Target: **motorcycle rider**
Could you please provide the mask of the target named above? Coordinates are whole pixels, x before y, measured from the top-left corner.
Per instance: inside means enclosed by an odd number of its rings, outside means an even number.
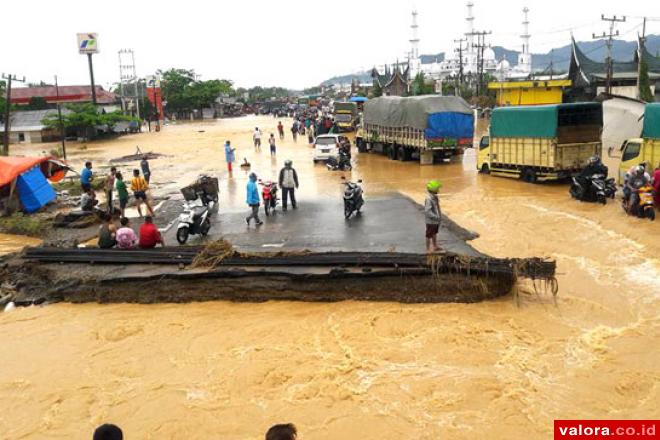
[[[643,165],[639,165],[630,172],[628,173],[624,190],[624,200],[627,201],[630,213],[635,214],[635,210],[639,202],[639,189],[650,184],[650,176],[647,174]]]
[[[582,193],[580,199],[586,199],[590,196],[589,192],[593,190],[590,180],[596,175],[602,175],[606,179],[608,175],[608,167],[602,163],[601,158],[596,155],[589,157],[587,166],[585,167],[577,178],[582,188]]]
[[[279,176],[279,185],[282,190],[282,195],[283,211],[287,211],[287,204],[288,198],[290,196],[292,208],[297,210],[297,204],[295,196],[295,191],[299,186],[299,182],[297,172],[292,166],[292,160],[285,160],[284,164],[284,168],[281,169]]]

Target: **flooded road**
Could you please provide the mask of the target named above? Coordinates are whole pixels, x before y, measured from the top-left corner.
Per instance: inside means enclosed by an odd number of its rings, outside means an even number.
[[[426,181],[438,177],[443,183],[441,206],[457,223],[482,235],[471,244],[481,251],[499,257],[547,256],[557,259],[560,288],[556,307],[550,297],[525,289],[517,306],[512,298],[480,304],[413,305],[368,303],[313,304],[278,302],[259,304],[214,303],[179,305],[57,305],[24,309],[0,315],[0,345],[4,352],[0,366],[0,438],[17,439],[88,438],[96,425],[106,421],[119,424],[130,439],[260,439],[272,423],[293,421],[306,440],[417,438],[421,439],[552,438],[553,418],[657,418],[660,414],[660,241],[660,224],[625,217],[617,201],[604,206],[571,201],[566,185],[534,185],[476,174],[474,152],[469,150],[462,162],[430,167],[390,161],[383,156],[354,154],[355,168],[351,178],[363,178],[367,197],[397,190],[421,202]],[[135,146],[172,156],[152,161],[156,191],[170,193],[201,171],[219,174],[222,182],[221,201],[230,208],[243,207],[246,171],[237,171],[227,180],[222,143],[228,137],[260,177],[275,178],[284,159],[291,158],[303,181],[298,199],[340,196],[340,175],[311,163],[311,150],[304,141],[279,143],[277,159],[252,151],[251,130],[258,124],[267,135],[278,121],[268,117],[248,118],[167,127],[162,133],[131,135],[109,143],[90,144],[86,150],[69,148],[77,164],[90,157],[97,162],[134,152]],[[367,202],[365,215],[388,215],[369,211]]]

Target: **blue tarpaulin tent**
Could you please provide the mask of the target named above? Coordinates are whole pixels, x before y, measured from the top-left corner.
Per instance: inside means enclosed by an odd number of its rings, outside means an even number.
[[[356,96],[354,96],[349,98],[349,102],[364,102],[368,101],[368,98],[364,97]]]
[[[56,193],[42,172],[39,166],[37,166],[21,174],[16,180],[16,185],[20,199],[26,213],[33,213],[52,201],[56,199]]]

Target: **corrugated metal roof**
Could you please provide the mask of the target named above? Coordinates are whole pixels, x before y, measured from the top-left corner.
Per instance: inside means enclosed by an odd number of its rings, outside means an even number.
[[[46,110],[16,111],[11,113],[10,124],[10,132],[27,131],[39,131],[45,128],[42,120],[48,116],[57,115],[57,109],[48,109]],[[67,109],[62,109],[62,113],[67,115],[71,111]],[[4,132],[4,124],[0,124],[0,132]]]
[[[67,102],[92,102],[91,86],[59,86],[59,90],[54,86],[44,86],[42,87],[18,87],[12,88],[12,94],[11,101],[15,104],[27,104],[33,98],[44,98],[48,103]],[[104,90],[102,86],[95,86],[98,104],[110,104],[116,102],[116,96],[114,93]]]

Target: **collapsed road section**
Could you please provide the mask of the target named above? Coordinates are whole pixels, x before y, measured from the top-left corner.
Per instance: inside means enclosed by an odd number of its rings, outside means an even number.
[[[478,302],[503,296],[510,292],[519,278],[554,282],[555,262],[538,259],[503,259],[445,254],[422,254],[375,252],[335,252],[323,253],[301,252],[261,253],[239,253],[225,242],[216,242],[204,247],[180,247],[145,250],[122,250],[31,248],[4,261],[1,278],[4,283],[12,283],[13,301],[20,305],[47,302],[158,303],[163,302],[176,303],[218,300],[262,302],[268,300],[333,301],[351,300],[394,301],[407,303]]]

